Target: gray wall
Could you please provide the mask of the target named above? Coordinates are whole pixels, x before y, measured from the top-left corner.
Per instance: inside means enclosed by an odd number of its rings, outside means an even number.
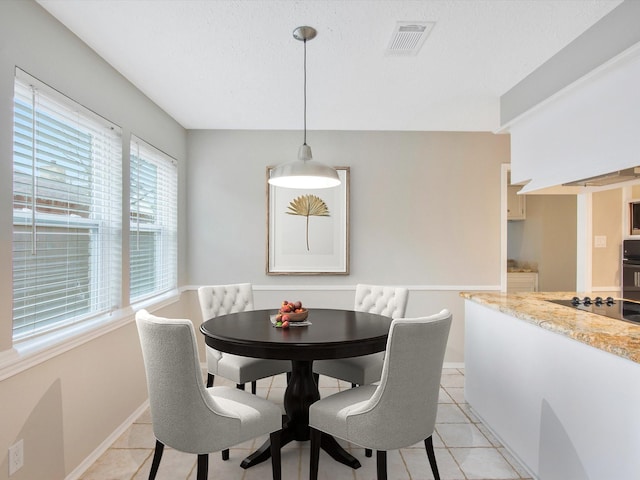
[[[142,94],[74,35],[31,0],[1,0],[0,6],[0,479],[6,479],[8,474],[7,450],[18,439],[24,439],[25,465],[11,480],[36,479],[62,480],[83,463],[146,399],[147,393],[137,333],[129,310],[119,311],[120,321],[108,328],[43,351],[12,350],[12,140],[14,71],[17,66],[123,128],[123,144],[128,145],[131,132],[178,159],[181,180],[180,223],[182,253],[186,234],[184,191],[186,148],[186,131]],[[179,274],[182,284],[186,276],[183,252],[179,262]],[[180,314],[178,310],[164,309],[167,313]],[[128,171],[128,162],[124,157],[124,172]],[[122,277],[127,280],[126,268]]]
[[[192,286],[250,281],[259,293],[256,297],[256,306],[266,308],[276,306],[283,299],[299,298],[309,306],[352,307],[355,283],[371,283],[408,286],[410,290],[407,316],[427,315],[448,307],[455,315],[445,362],[463,363],[463,304],[458,291],[473,289],[500,289],[500,180],[501,164],[509,161],[509,137],[487,133],[417,132],[309,132],[308,139],[316,159],[337,166],[349,166],[351,170],[350,201],[351,274],[347,276],[269,276],[265,274],[266,250],[266,167],[294,159],[303,135],[299,132],[273,131],[189,131],[188,205],[188,281]]]
[[[520,221],[512,221],[508,223],[508,257],[524,262],[537,263],[539,271],[538,286],[540,291],[563,291],[568,292],[575,291],[576,284],[577,201],[575,195],[526,195],[526,220]]]
[[[414,285],[499,285],[500,164],[509,160],[509,137],[484,133],[420,132],[323,132],[309,132],[308,139],[316,159],[332,165],[345,165],[351,168],[351,276],[294,277],[297,285],[351,285],[361,282]],[[245,280],[260,284],[276,285],[294,283],[294,279],[265,275],[266,211],[266,167],[294,159],[302,137],[299,132],[269,131],[189,131],[188,205],[188,282],[192,284],[231,282]]]

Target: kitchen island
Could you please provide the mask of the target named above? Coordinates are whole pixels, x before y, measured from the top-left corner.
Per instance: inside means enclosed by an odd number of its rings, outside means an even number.
[[[461,293],[465,300],[465,396],[472,409],[536,479],[640,480],[640,326],[547,302],[553,299],[570,299],[577,294],[570,292],[504,294],[506,293]]]

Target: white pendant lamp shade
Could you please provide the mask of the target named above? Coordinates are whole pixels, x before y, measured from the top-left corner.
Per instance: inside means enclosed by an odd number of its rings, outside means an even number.
[[[341,181],[336,170],[320,162],[313,160],[310,146],[306,142],[306,42],[316,36],[317,31],[308,25],[294,29],[293,37],[304,42],[304,142],[301,146],[298,153],[298,159],[291,162],[282,164],[270,170],[268,183],[275,186],[288,188],[309,189],[316,189],[334,187],[340,185]]]
[[[273,185],[286,188],[315,189],[334,187],[340,185],[341,181],[336,170],[319,162],[312,159],[311,150],[307,144],[303,144],[299,150],[298,159],[294,161],[282,164],[271,170],[268,182]]]

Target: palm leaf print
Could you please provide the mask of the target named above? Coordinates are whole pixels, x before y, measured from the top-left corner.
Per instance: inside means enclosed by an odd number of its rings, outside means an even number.
[[[308,194],[297,197],[289,203],[286,213],[290,215],[297,215],[306,217],[306,241],[307,251],[310,251],[309,242],[309,218],[312,216],[322,216],[329,217],[330,215],[329,210],[326,204],[322,199],[315,195]]]

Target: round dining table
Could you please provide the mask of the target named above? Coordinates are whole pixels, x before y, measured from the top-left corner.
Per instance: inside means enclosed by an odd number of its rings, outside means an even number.
[[[385,349],[392,318],[372,313],[337,309],[310,309],[308,317],[304,323],[293,322],[289,328],[275,327],[274,318],[277,311],[273,309],[240,312],[218,316],[202,323],[200,329],[208,346],[220,351],[238,355],[269,359],[284,359],[292,361],[292,371],[284,394],[284,404],[286,415],[283,419],[281,442],[282,447],[292,441],[306,441],[310,439],[309,423],[309,406],[320,398],[318,387],[313,375],[313,360],[353,357],[379,352]],[[323,433],[320,446],[334,459],[353,468],[360,468],[360,462],[339,445],[332,436]],[[248,468],[269,458],[269,440],[241,462],[241,467]]]

